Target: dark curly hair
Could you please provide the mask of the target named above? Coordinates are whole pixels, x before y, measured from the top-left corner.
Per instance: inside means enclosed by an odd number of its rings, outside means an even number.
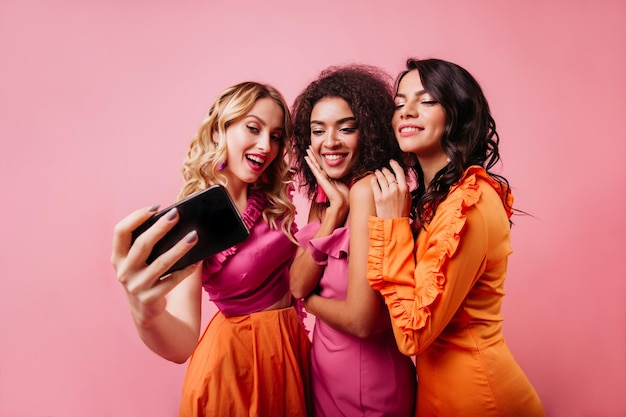
[[[419,180],[418,186],[413,192],[413,216],[416,220],[416,226],[423,226],[431,221],[438,206],[446,197],[451,187],[459,181],[468,167],[475,165],[483,167],[489,175],[501,184],[503,201],[508,202],[507,198],[511,192],[507,179],[490,171],[500,160],[499,147],[499,137],[488,103],[478,82],[468,71],[456,64],[438,59],[428,59],[420,60],[411,58],[406,61],[406,70],[400,73],[396,83],[396,90],[404,76],[410,71],[418,70],[424,90],[445,108],[446,123],[440,146],[451,161],[436,174],[426,190],[423,180],[423,173],[418,163],[412,167],[415,171]]]
[[[380,68],[368,65],[353,64],[344,66],[332,66],[322,71],[317,78],[306,87],[295,100],[292,109],[292,117],[294,125],[293,145],[295,157],[294,167],[301,177],[300,186],[305,188],[308,198],[314,200],[318,183],[304,159],[307,149],[311,143],[310,117],[315,104],[324,97],[336,97],[344,99],[350,107],[356,119],[359,135],[359,157],[350,174],[349,181],[355,181],[383,166],[389,166],[389,160],[394,159],[402,164],[402,153],[395,138],[391,124],[394,108],[392,78]]]

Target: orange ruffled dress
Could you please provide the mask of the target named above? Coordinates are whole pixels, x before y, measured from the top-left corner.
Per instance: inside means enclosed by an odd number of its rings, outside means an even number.
[[[511,253],[509,216],[513,213],[504,206],[499,193],[500,187],[481,167],[471,167],[439,206],[430,224],[414,240],[409,218],[383,220],[372,216],[369,221],[370,245],[368,264],[368,279],[372,288],[381,292],[390,311],[395,337],[400,350],[407,355],[416,355],[418,381],[416,417],[500,416],[545,416],[541,402],[535,390],[513,357],[503,338],[501,309],[508,257]]]
[[[289,269],[297,246],[289,240],[279,228],[273,229],[263,220],[262,213],[267,201],[262,193],[255,191],[249,197],[246,209],[242,214],[243,220],[251,233],[246,241],[206,259],[203,263],[203,286],[219,310],[210,321],[189,362],[185,377],[179,413],[179,417],[305,417],[313,415],[310,382],[310,340],[305,329],[301,312],[296,306],[273,310],[263,310],[273,304],[289,291]]]

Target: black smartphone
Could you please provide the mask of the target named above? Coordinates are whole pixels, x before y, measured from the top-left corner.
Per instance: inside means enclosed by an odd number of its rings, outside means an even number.
[[[155,244],[146,262],[150,264],[163,253],[172,247],[192,230],[196,230],[198,234],[198,241],[195,246],[162,275],[163,276],[204,259],[211,255],[224,250],[244,241],[249,237],[249,231],[226,189],[221,185],[214,185],[204,190],[194,194],[158,212],[132,232],[132,242],[159,219],[174,207],[178,209],[179,219],[176,225],[162,238]]]

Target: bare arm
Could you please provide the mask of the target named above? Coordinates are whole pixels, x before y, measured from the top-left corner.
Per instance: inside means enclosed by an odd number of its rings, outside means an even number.
[[[338,227],[344,224],[349,210],[348,195],[348,188],[345,184],[329,179],[324,172],[316,158],[318,157],[314,152],[310,151],[309,156],[305,158],[307,163],[316,177],[318,185],[322,187],[329,199],[329,206],[324,208],[320,215],[320,206],[313,202],[310,207],[308,223],[321,220],[321,226],[313,238],[328,236]],[[315,289],[325,267],[318,264],[313,260],[308,247],[300,247],[290,269],[290,288],[293,296],[298,299],[306,297]]]
[[[370,287],[366,277],[368,249],[368,217],[376,213],[373,195],[370,184],[370,177],[366,177],[354,184],[350,191],[350,255],[348,267],[349,274],[348,281],[347,295],[345,300],[332,300],[313,294],[305,300],[305,309],[335,329],[360,337],[366,337],[370,335],[382,305],[382,297]]]
[[[119,281],[125,288],[132,317],[141,338],[148,347],[163,358],[179,363],[186,361],[195,348],[200,333],[201,295],[200,270],[197,263],[172,274],[162,279],[158,277],[194,246],[198,237],[190,234],[148,266],[145,262],[153,246],[178,220],[178,215],[175,211],[172,216],[163,216],[149,229],[137,238],[131,247],[131,232],[154,212],[144,208],[130,215],[117,224],[114,231],[113,246],[111,260]]]
[[[309,248],[305,246],[298,249],[294,260],[290,269],[290,287],[292,295],[298,299],[304,298],[316,288],[325,266],[319,264],[314,261],[310,252]],[[330,212],[329,215],[323,216],[324,220],[321,225],[314,238],[324,237],[329,235],[336,229],[338,220]],[[320,220],[315,203],[312,203],[309,214],[308,224]]]

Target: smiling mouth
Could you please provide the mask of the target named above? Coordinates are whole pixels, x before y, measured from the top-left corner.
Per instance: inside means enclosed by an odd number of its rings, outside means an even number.
[[[399,130],[400,133],[406,133],[419,132],[425,129],[417,127],[410,126],[412,127],[403,127],[400,129]]]
[[[256,166],[260,167],[263,166],[266,160],[263,158],[257,155],[246,155],[246,159],[250,162]]]
[[[341,159],[345,157],[347,155],[345,154],[325,154],[323,155],[324,159],[325,159],[329,161],[336,161]]]

